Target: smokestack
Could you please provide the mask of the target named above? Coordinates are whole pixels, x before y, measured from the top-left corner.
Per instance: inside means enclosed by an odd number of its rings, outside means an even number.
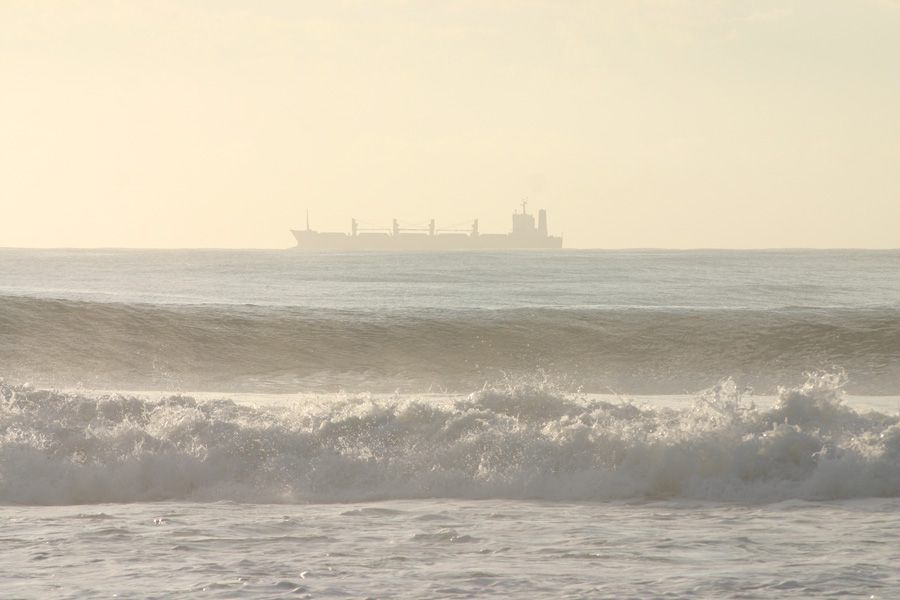
[[[544,237],[548,236],[547,220],[546,209],[540,209],[538,215],[538,231],[539,235]]]

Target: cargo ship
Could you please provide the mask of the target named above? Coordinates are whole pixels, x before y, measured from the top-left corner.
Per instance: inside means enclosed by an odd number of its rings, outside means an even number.
[[[308,212],[306,230],[291,230],[297,242],[296,248],[305,250],[368,251],[482,250],[505,249],[558,249],[562,247],[562,237],[548,235],[547,211],[543,208],[538,211],[536,224],[534,215],[527,212],[527,203],[523,201],[521,212],[516,211],[512,216],[512,231],[505,234],[480,232],[476,218],[469,229],[438,229],[433,219],[424,227],[402,227],[395,218],[391,227],[361,227],[356,219],[351,219],[350,232],[318,232],[310,229]]]

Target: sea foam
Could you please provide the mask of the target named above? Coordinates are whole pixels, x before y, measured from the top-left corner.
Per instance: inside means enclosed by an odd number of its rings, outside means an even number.
[[[790,499],[820,500],[900,495],[900,416],[852,410],[843,399],[844,375],[834,372],[814,374],[801,386],[781,390],[774,408],[757,409],[730,379],[698,395],[691,408],[677,409],[606,402],[560,393],[545,386],[523,384],[484,390],[445,403],[413,396],[378,399],[360,395],[270,407],[253,407],[225,399],[205,401],[178,395],[151,399],[139,396],[66,393],[0,383],[0,502],[7,504],[65,504],[170,500],[277,502],[334,502],[413,498],[507,498],[553,500],[635,500],[673,498],[735,502],[769,502]]]

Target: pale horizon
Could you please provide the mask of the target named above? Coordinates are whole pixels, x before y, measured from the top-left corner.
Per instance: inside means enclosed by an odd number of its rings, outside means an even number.
[[[0,199],[4,219],[0,248],[288,248],[294,244],[289,230],[304,228],[308,209],[313,230],[348,231],[350,217],[374,224],[435,221],[443,228],[479,219],[482,232],[508,232],[511,212],[527,197],[530,210],[548,209],[550,233],[563,236],[565,248],[674,249],[900,248],[900,28],[900,4],[889,0],[760,2],[750,5],[713,2],[569,3],[284,2],[6,2],[0,5],[0,73],[5,83],[0,102]]]

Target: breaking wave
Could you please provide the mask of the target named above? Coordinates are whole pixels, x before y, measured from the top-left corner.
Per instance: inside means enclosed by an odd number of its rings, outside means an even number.
[[[752,310],[527,309],[390,312],[329,311],[251,306],[161,306],[0,297],[0,371],[20,381],[33,381],[48,387],[84,386],[103,389],[200,389],[246,391],[468,391],[505,377],[541,370],[567,379],[588,392],[614,390],[629,393],[681,393],[706,387],[729,375],[766,392],[810,369],[829,369],[838,364],[854,375],[849,388],[855,394],[890,394],[900,392],[900,311],[894,308]]]
[[[628,402],[607,403],[531,385],[483,390],[456,401],[413,397],[382,399],[354,396],[265,408],[237,404],[229,400],[201,401],[180,395],[154,400],[134,396],[67,393],[0,384],[0,502],[7,504],[60,504],[170,500],[278,502],[356,501],[410,498],[516,498],[554,500],[633,500],[675,498],[743,502],[900,496],[900,417],[854,411],[843,402],[844,375],[834,372],[813,374],[802,386],[780,390],[777,405],[765,411],[752,406],[729,378],[699,395],[690,409],[640,407]]]

